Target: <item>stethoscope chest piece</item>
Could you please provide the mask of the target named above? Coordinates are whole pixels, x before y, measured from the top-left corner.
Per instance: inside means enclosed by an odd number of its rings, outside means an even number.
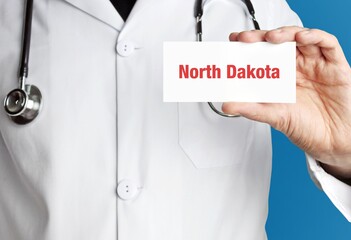
[[[30,48],[31,32],[33,9],[33,0],[26,0],[25,13],[25,19],[24,23],[23,32],[22,48],[20,65],[19,69],[18,88],[13,90],[8,93],[4,100],[4,108],[6,113],[12,121],[18,124],[23,125],[32,122],[38,115],[40,111],[42,103],[42,95],[40,91],[36,86],[32,85],[26,84],[26,80],[28,76],[29,64],[29,56]]]
[[[36,86],[32,85],[25,85],[24,89],[15,89],[9,92],[4,101],[4,107],[7,114],[15,123],[22,125],[29,123],[35,119],[38,115],[41,109],[42,97],[40,90]]]

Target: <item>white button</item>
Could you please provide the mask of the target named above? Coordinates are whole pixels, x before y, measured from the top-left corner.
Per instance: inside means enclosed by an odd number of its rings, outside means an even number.
[[[137,184],[130,180],[122,180],[118,185],[117,190],[118,196],[123,200],[130,200],[137,196],[138,192],[138,189]]]
[[[118,43],[117,44],[117,51],[119,55],[125,57],[129,56],[134,52],[135,48],[134,44],[130,42],[122,41]]]

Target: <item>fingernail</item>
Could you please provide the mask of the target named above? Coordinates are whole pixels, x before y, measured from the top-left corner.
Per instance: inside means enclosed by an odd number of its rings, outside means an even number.
[[[281,29],[275,29],[277,30],[273,30],[272,32],[277,33],[282,33],[283,30]]]
[[[301,34],[306,35],[311,33],[311,31],[307,30],[303,31],[302,30]]]
[[[230,32],[229,38],[231,38],[239,33],[235,32],[232,32],[231,34]]]

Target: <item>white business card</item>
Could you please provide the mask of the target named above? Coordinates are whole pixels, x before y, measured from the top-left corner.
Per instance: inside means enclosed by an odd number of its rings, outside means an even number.
[[[291,42],[280,44],[272,44],[263,42],[257,43],[223,42],[164,42],[163,51],[163,101],[168,102],[255,102],[278,103],[296,103],[296,42]]]

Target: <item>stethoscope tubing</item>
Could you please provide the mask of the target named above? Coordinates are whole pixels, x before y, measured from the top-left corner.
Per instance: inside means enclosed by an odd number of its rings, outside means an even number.
[[[201,42],[202,42],[202,26],[203,6],[203,0],[197,0],[195,4],[195,9],[196,29],[196,41]],[[251,16],[253,23],[254,26],[256,30],[260,30],[260,27],[258,21],[257,22],[255,15],[255,11],[252,2],[249,0],[244,0],[244,2]],[[208,102],[209,107],[217,114],[220,116],[229,118],[233,118],[240,117],[240,115],[235,115],[227,114],[217,109],[212,102]]]
[[[25,5],[25,13],[23,25],[21,54],[19,66],[18,77],[18,88],[14,89],[8,93],[4,101],[4,107],[5,111],[9,117],[15,123],[23,125],[32,122],[38,115],[40,111],[42,104],[42,96],[40,90],[36,86],[32,85],[27,85],[26,82],[29,72],[29,60],[31,40],[32,21],[33,13],[33,0],[26,0]]]
[[[29,62],[31,38],[33,11],[33,4],[34,0],[26,0],[25,9],[25,14],[23,26],[23,31],[21,55],[19,67],[18,82],[18,88],[10,92],[5,99],[4,103],[5,111],[14,122],[20,124],[25,124],[31,122],[38,115],[41,108],[42,98],[40,91],[35,85],[26,85],[26,80],[29,74]],[[198,42],[202,42],[202,27],[203,5],[203,0],[196,0],[195,5],[196,32],[196,38]],[[255,29],[260,31],[260,28],[255,16],[255,10],[250,0],[243,0],[251,16]],[[213,104],[212,102],[208,102],[209,107],[217,114],[223,117],[239,117],[239,115],[230,115],[218,110]],[[31,106],[28,106],[28,102],[32,102]],[[21,102],[16,99],[22,99],[22,102]]]
[[[30,53],[31,35],[32,26],[33,6],[33,0],[27,0],[26,3],[24,24],[23,37],[21,56],[20,66],[19,71],[19,79],[24,83],[20,84],[19,88],[24,89],[25,82],[24,82],[27,77],[28,77],[29,67],[29,57]]]

